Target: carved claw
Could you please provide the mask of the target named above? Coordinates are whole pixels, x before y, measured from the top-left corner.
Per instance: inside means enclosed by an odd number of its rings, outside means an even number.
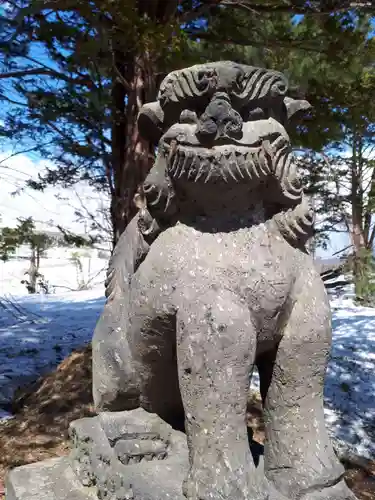
[[[115,452],[119,460],[125,465],[129,465],[146,461],[162,460],[166,458],[168,445],[163,441],[159,439],[155,440],[135,439],[122,439],[115,444]]]

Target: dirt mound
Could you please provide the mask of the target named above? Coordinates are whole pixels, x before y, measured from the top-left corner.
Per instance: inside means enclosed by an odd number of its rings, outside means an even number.
[[[19,392],[16,396],[13,405],[14,418],[0,424],[0,494],[2,499],[4,476],[7,470],[14,467],[58,456],[66,455],[69,451],[68,428],[71,421],[79,418],[95,415],[92,402],[91,383],[91,344],[84,348],[74,352],[59,365],[55,371],[42,378],[38,382]],[[358,460],[342,460],[347,470],[347,482],[360,500],[375,500],[375,462],[364,461],[357,456]],[[257,394],[253,393],[248,407],[248,421],[253,431],[253,439],[261,444],[264,439],[264,428],[261,403]]]
[[[66,454],[69,452],[68,427],[71,421],[82,417],[94,415],[91,390],[91,345],[84,348],[74,352],[60,364],[56,370],[17,394],[13,404],[14,418],[0,424],[0,495],[3,481],[6,470],[18,466]]]

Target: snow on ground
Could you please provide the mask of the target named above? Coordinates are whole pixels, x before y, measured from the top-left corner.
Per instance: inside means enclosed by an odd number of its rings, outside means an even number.
[[[61,292],[58,288],[55,295],[38,295],[32,296],[18,295],[14,297],[0,293],[6,308],[0,312],[0,408],[2,399],[8,402],[15,387],[36,379],[39,375],[52,369],[72,350],[90,341],[97,320],[104,304],[104,288],[102,284],[91,290],[76,292]],[[325,395],[325,410],[327,426],[331,435],[337,443],[353,452],[370,458],[375,456],[375,309],[354,306],[351,296],[347,294],[331,300],[333,316],[333,349],[326,380]],[[52,281],[57,282],[63,275],[68,283],[74,281],[74,269],[67,264],[58,266],[53,262],[45,266],[53,274]],[[13,300],[18,312],[9,305],[8,298]],[[252,386],[257,386],[256,375]],[[13,281],[8,279],[6,289]]]
[[[353,295],[347,286],[340,297],[331,297],[333,340],[330,360],[325,381],[324,399],[326,424],[330,435],[335,442],[335,446],[352,453],[369,458],[375,458],[375,309],[356,306],[353,302]],[[252,389],[259,390],[259,376],[257,372],[253,375]]]
[[[333,320],[333,343],[330,362],[327,373],[325,391],[325,411],[328,428],[337,441],[350,447],[353,452],[371,458],[375,458],[375,308],[357,307],[348,293],[341,297],[331,301]]]
[[[45,294],[25,295],[26,288],[21,282],[29,265],[28,259],[13,259],[6,262],[0,261],[0,416],[6,416],[6,411],[1,415],[1,408],[6,410],[11,400],[15,389],[35,380],[41,375],[51,370],[74,349],[85,344],[90,340],[96,323],[104,304],[104,283],[107,260],[98,258],[93,250],[79,251],[81,270],[71,261],[71,250],[58,248],[48,251],[52,258],[41,258],[40,271],[48,282],[53,293]],[[90,286],[89,290],[75,291],[83,281]]]
[[[84,283],[92,288],[104,283],[105,276],[108,260],[99,258],[94,255],[89,251],[82,251],[78,252],[82,271],[71,261],[73,250],[65,254],[61,252],[57,253],[53,252],[52,257],[47,259],[42,258],[39,271],[49,283],[52,292],[74,291],[79,288],[80,283]],[[29,259],[13,259],[6,262],[0,261],[0,297],[5,294],[24,295],[26,291],[25,286],[20,282],[25,278],[24,274],[29,267]]]
[[[52,370],[74,349],[82,346],[90,341],[94,328],[104,304],[104,287],[86,291],[64,293],[59,295],[37,295],[12,298],[12,302],[17,308],[12,307],[6,299],[1,298],[7,308],[0,311],[0,407],[6,408],[15,389],[37,379],[40,375]]]

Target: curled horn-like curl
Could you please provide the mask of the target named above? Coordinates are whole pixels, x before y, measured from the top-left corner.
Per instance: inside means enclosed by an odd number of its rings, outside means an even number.
[[[314,214],[310,199],[303,195],[301,202],[296,206],[284,212],[275,215],[273,219],[282,235],[293,244],[297,242],[304,245],[313,234],[314,218]]]
[[[259,100],[266,97],[284,96],[288,89],[288,82],[285,76],[278,72],[261,68],[249,67],[245,67],[246,69],[239,87],[241,89],[233,94],[240,100]]]
[[[209,65],[197,65],[184,69],[171,72],[162,82],[159,90],[158,99],[163,109],[163,107],[170,103],[178,103],[186,98],[199,97],[208,92],[215,82],[215,69]]]

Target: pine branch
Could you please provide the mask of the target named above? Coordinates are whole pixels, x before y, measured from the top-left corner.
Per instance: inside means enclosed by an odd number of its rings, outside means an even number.
[[[85,85],[87,84],[87,79],[81,78],[73,78],[69,76],[59,72],[43,67],[39,68],[32,68],[20,70],[6,72],[0,73],[0,79],[15,78],[20,78],[37,75],[37,76],[48,75],[62,80],[68,82],[66,83]]]
[[[242,38],[237,38],[232,36],[225,39],[221,37],[216,37],[205,31],[200,31],[186,30],[186,33],[192,37],[198,38],[212,43],[233,45],[249,47],[250,46],[264,49],[268,47],[277,48],[287,48],[289,49],[293,48],[309,52],[320,53],[324,53],[324,50],[316,47],[303,45],[302,42],[293,40],[287,41],[276,40],[258,41],[252,40],[246,37]]]
[[[286,13],[298,15],[304,15],[308,14],[315,15],[326,15],[335,12],[343,12],[355,9],[359,9],[363,12],[375,12],[375,4],[371,1],[349,1],[339,0],[307,2],[302,2],[290,0],[289,4],[275,4],[275,2],[262,4],[252,2],[251,0],[206,0],[205,4],[214,6],[219,5],[242,9],[256,14],[269,13]]]
[[[0,92],[0,100],[5,100],[10,103],[18,106],[22,106],[27,108],[29,107],[27,103],[25,103],[19,102],[13,99],[12,99],[4,94]]]
[[[55,142],[56,141],[50,141],[41,145],[39,144],[33,147],[27,149],[21,150],[11,154],[5,158],[1,160],[0,161],[0,165],[5,162],[16,156],[34,151],[35,151],[43,147],[51,144]],[[0,167],[3,168],[5,167]]]

